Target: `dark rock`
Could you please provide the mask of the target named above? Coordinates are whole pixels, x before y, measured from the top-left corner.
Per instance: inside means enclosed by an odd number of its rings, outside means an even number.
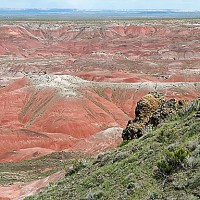
[[[177,101],[176,99],[171,99],[167,101],[166,100],[163,94],[155,92],[153,92],[144,96],[137,104],[137,106],[135,110],[135,119],[131,120],[129,120],[125,129],[123,130],[122,135],[123,140],[128,140],[137,139],[141,137],[142,137],[144,131],[152,129],[151,130],[155,127],[156,127],[161,123],[168,117],[175,114],[179,109],[183,109],[186,104],[187,101],[183,101],[181,100]]]
[[[135,119],[133,120],[129,120],[127,124],[127,126],[123,131],[122,136],[123,140],[130,140],[134,139],[139,138],[144,134],[142,133],[145,127],[149,122],[149,121],[152,116],[152,115],[158,108],[160,106],[165,102],[164,95],[156,92],[155,92],[145,95],[137,104],[137,106],[135,112]]]

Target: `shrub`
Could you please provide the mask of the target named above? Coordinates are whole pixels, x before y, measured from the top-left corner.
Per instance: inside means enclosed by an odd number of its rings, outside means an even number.
[[[187,144],[186,148],[190,151],[194,151],[197,147],[198,145],[198,141],[194,140],[193,141],[189,141]]]
[[[100,199],[104,196],[104,192],[100,190],[93,192],[90,191],[87,195],[86,200],[93,200]]]
[[[70,175],[71,175],[78,172],[80,170],[84,168],[85,166],[84,160],[74,160],[72,164],[66,171],[66,172],[65,176]]]
[[[161,171],[161,174],[168,175],[174,170],[183,165],[183,161],[184,161],[188,154],[188,153],[187,149],[180,147],[178,149],[173,151],[165,150],[163,157],[164,158],[158,161],[157,162],[157,166],[160,173]]]
[[[109,153],[100,153],[97,157],[95,161],[94,160],[93,165],[96,165],[97,163],[97,166],[101,167],[107,164],[108,163],[112,163],[112,155]]]
[[[123,140],[121,144],[120,143],[119,147],[122,147],[128,144],[128,142],[129,144],[131,140]]]
[[[160,171],[161,172],[165,174],[167,174],[171,173],[172,169],[173,171],[173,166],[169,164],[166,160],[160,160],[158,161],[157,162],[157,166]]]

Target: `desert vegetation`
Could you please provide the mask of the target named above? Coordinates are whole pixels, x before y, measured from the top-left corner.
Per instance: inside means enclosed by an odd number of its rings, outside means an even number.
[[[108,199],[166,199],[170,198],[175,199],[199,199],[199,140],[199,123],[200,118],[195,116],[199,109],[194,107],[181,115],[176,115],[176,119],[171,122],[169,118],[161,125],[153,131],[143,135],[141,138],[130,141],[128,144],[120,146],[117,150],[99,154],[93,159],[85,159],[75,163],[73,173],[69,173],[68,168],[64,178],[58,182],[51,185],[45,190],[36,196],[27,198],[26,199]]]

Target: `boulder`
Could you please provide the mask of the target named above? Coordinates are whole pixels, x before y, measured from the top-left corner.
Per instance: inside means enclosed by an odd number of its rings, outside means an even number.
[[[140,138],[143,134],[144,130],[152,130],[152,128],[156,127],[168,117],[171,115],[176,114],[177,111],[186,107],[188,101],[186,100],[178,100],[174,99],[166,100],[163,94],[156,92],[151,92],[143,97],[137,104],[137,106],[135,110],[135,119],[131,120],[129,120],[127,125],[125,129],[123,130],[122,135],[123,140],[131,140],[136,138]],[[200,112],[197,112],[196,117],[200,117]]]

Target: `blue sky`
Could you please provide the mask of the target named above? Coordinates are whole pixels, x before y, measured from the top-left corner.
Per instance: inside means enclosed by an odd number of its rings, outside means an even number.
[[[171,9],[196,10],[200,10],[200,0],[0,0],[0,8],[66,8],[87,9]]]

